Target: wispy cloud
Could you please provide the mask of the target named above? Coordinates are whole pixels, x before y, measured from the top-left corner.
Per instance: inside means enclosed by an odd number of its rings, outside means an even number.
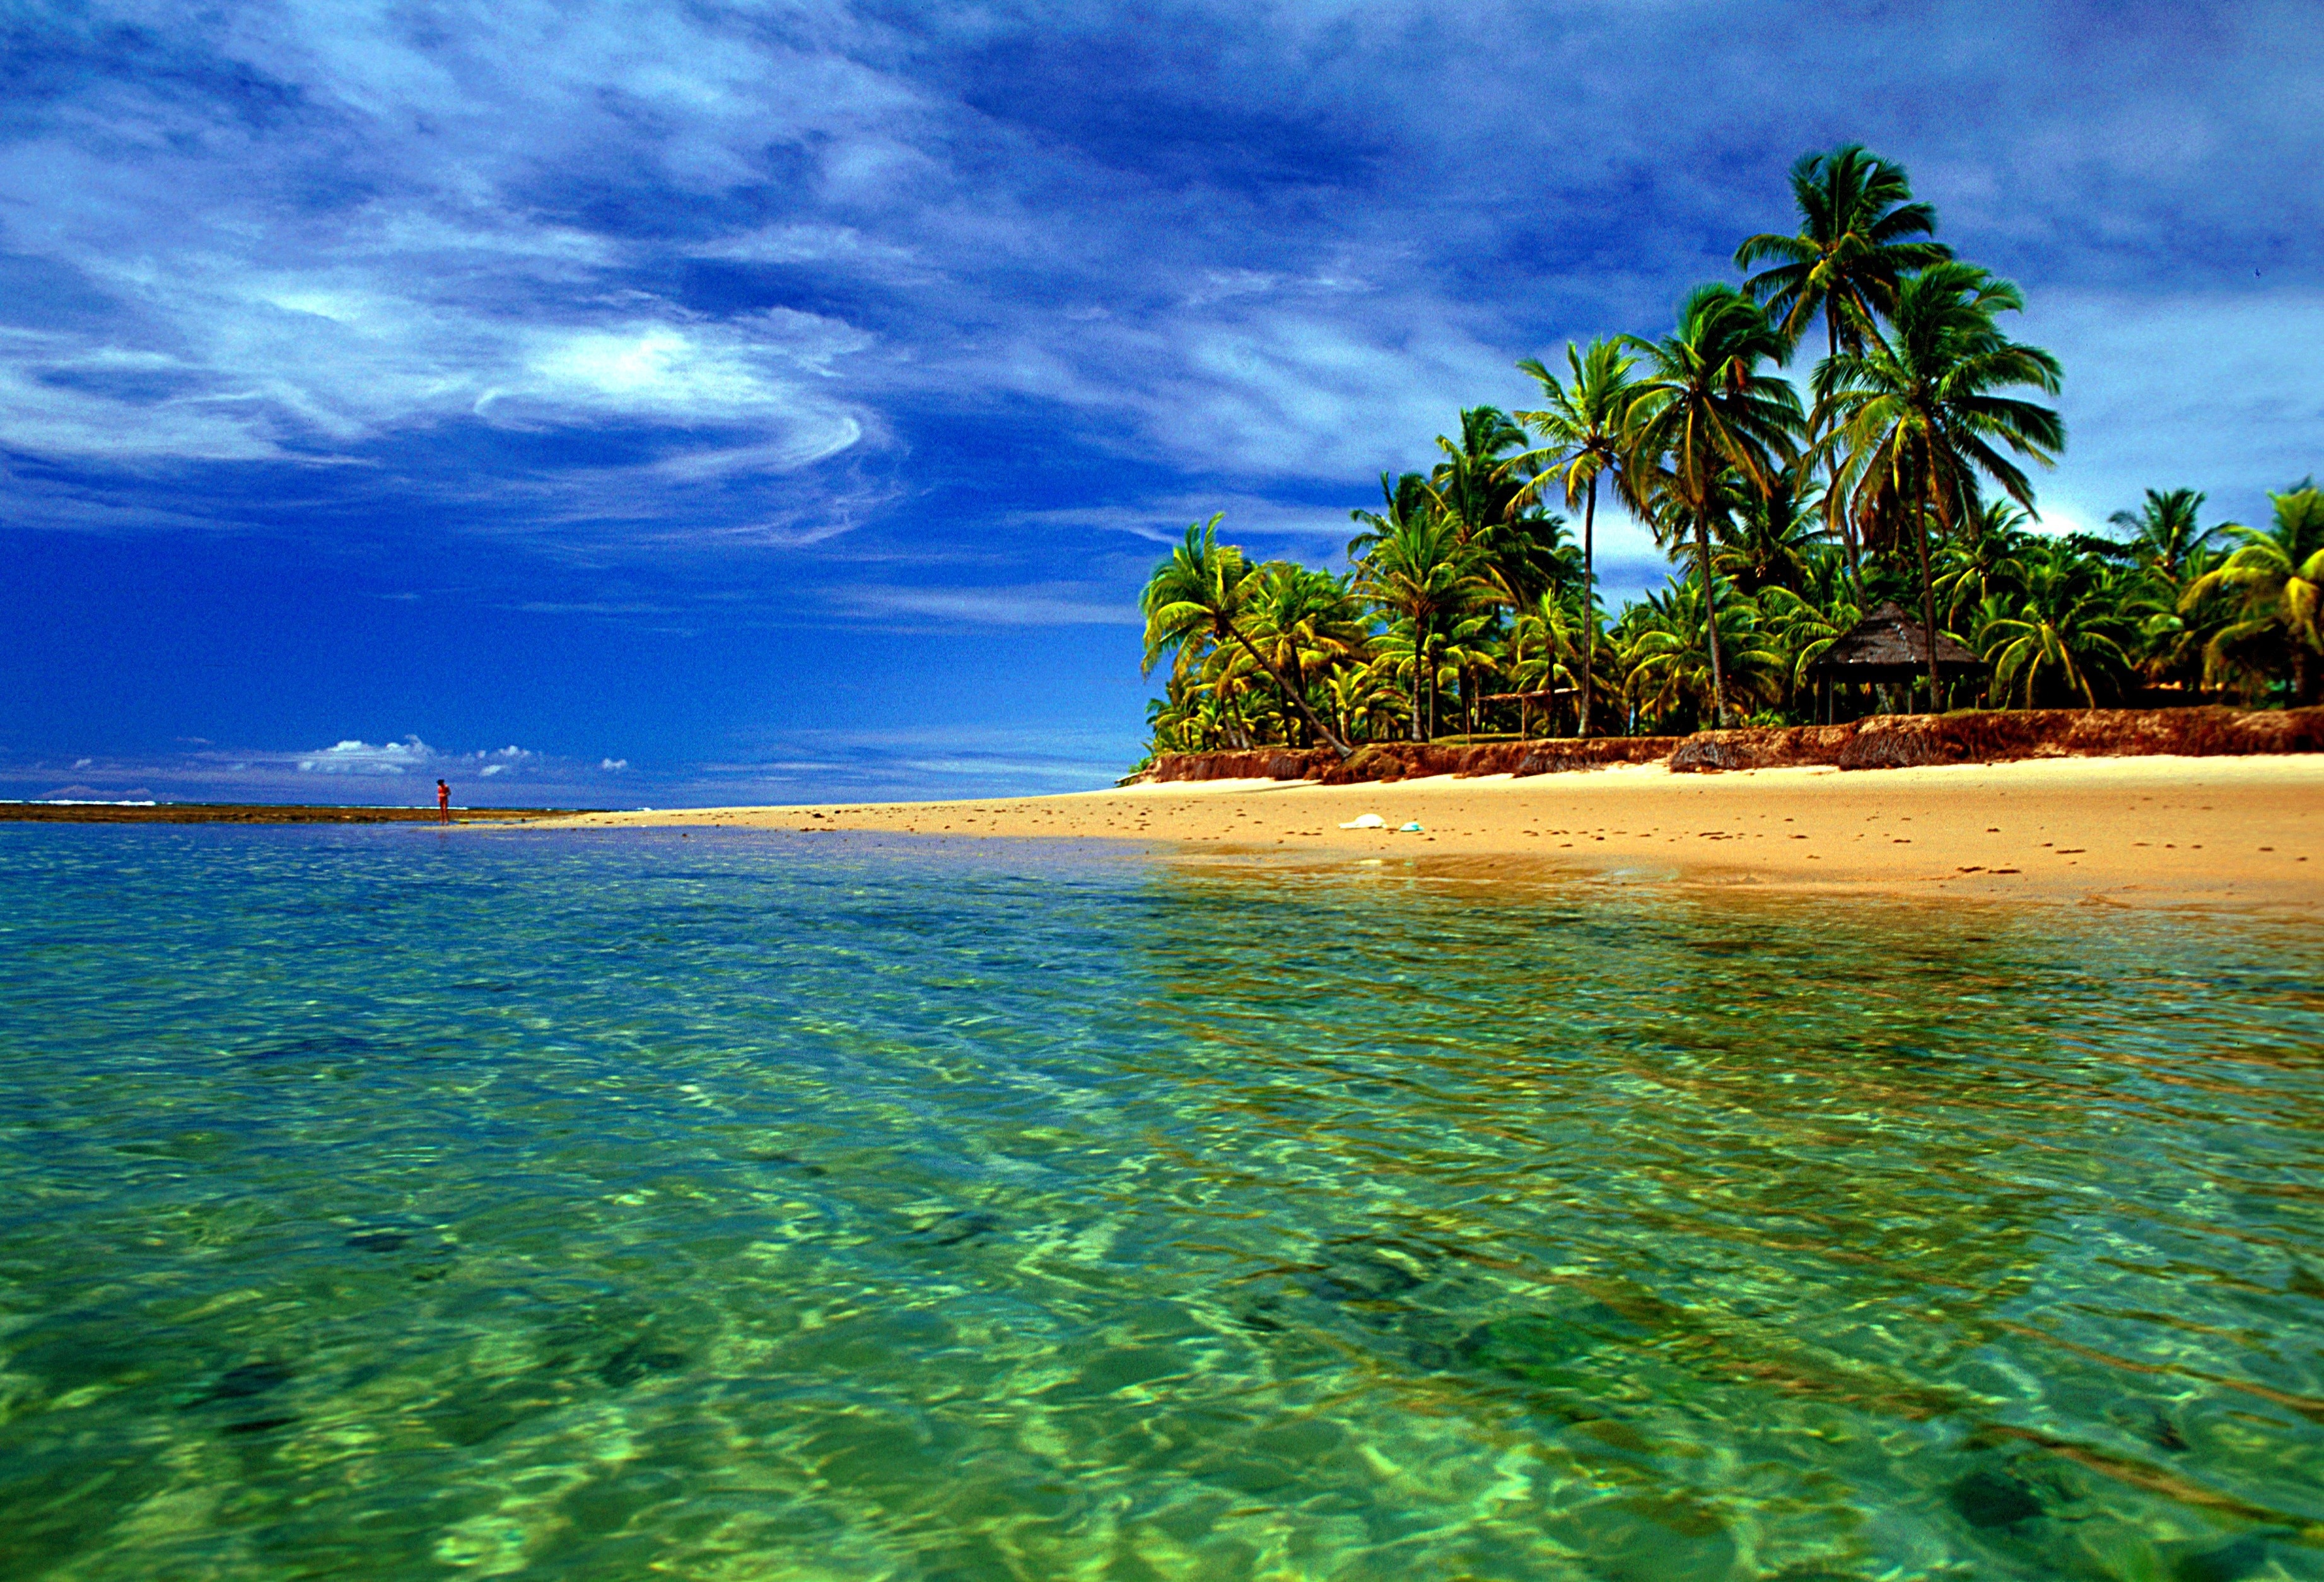
[[[1651,327],[1688,279],[1724,272],[1734,236],[1783,217],[1782,162],[1845,129],[1911,160],[1963,243],[2015,271],[2085,291],[2165,277],[2206,288],[2202,336],[2080,337],[2074,377],[2097,388],[2144,374],[2199,391],[2200,367],[2282,346],[2281,313],[2315,311],[2319,266],[2292,240],[2313,232],[2319,200],[2285,157],[2305,139],[2295,105],[2320,52],[2298,8],[2263,5],[2057,32],[2035,14],[1854,14],[1844,27],[1700,0],[1633,16],[1581,4],[1497,6],[1455,17],[1390,8],[995,9],[959,14],[801,5],[776,25],[745,9],[450,5],[417,14],[275,0],[226,13],[52,12],[25,37],[31,68],[0,166],[7,237],[43,306],[0,332],[0,439],[23,454],[123,465],[361,459],[476,426],[534,436],[602,432],[647,451],[595,509],[540,495],[540,511],[649,540],[676,529],[802,547],[867,520],[861,479],[822,480],[812,470],[945,407],[1026,399],[1068,414],[1074,442],[1277,489],[1409,463],[1460,401],[1521,395],[1509,362],[1563,335]],[[2196,460],[2260,464],[2221,404],[2183,402],[2173,425]],[[510,485],[608,477],[604,454],[552,463],[509,451],[486,467]],[[2033,99],[2003,91],[2021,75],[2080,88]],[[2270,393],[2316,370],[2260,356]],[[2099,459],[2088,486],[2120,491],[2116,464]],[[1915,106],[1980,106],[1931,125]],[[752,483],[706,502],[701,485]]]
[[[932,622],[979,626],[1139,625],[1143,623],[1129,590],[1114,590],[1111,597],[1085,584],[1065,583],[998,587],[890,587],[864,586],[834,587],[826,594],[835,607],[844,613],[875,620],[904,619],[914,625]]]

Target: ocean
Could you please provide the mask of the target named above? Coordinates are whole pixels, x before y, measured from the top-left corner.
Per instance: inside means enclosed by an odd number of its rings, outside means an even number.
[[[1372,1578],[2324,1577],[2324,1002],[2312,925],[2086,908],[2006,910],[1777,897],[1654,881],[1480,884],[1406,865],[1187,864],[1120,847],[785,834],[0,826],[0,1577]]]

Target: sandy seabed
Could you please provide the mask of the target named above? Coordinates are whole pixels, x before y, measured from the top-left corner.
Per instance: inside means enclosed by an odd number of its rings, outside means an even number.
[[[1341,786],[1247,781],[1168,783],[1056,796],[935,802],[710,809],[584,815],[562,826],[880,831],[943,837],[1056,837],[1126,839],[1217,861],[1410,862],[1438,872],[1476,877],[1617,876],[1821,891],[2318,911],[2324,877],[2324,755],[2056,759],[1858,772],[1812,766],[1687,775],[1654,764],[1525,777],[1433,778]],[[1343,830],[1340,825],[1375,813],[1388,828]]]

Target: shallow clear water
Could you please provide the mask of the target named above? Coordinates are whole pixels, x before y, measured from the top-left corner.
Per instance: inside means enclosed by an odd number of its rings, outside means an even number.
[[[1482,889],[1378,869],[1238,874],[1084,850],[802,837],[0,828],[0,1577],[2317,1577],[2324,1562],[2324,1010],[2314,930],[2073,911],[2009,913],[1742,899],[1640,885]]]

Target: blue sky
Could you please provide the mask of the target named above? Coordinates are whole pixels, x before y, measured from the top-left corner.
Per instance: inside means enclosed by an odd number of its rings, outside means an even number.
[[[1134,590],[1169,537],[1214,509],[1255,551],[1332,558],[1382,468],[1422,466],[1462,403],[1524,404],[1514,360],[1607,331],[1658,332],[1690,283],[1725,277],[1741,236],[1788,225],[1784,171],[1799,153],[1852,138],[1906,164],[1957,249],[2024,285],[2022,334],[2064,358],[2070,451],[2040,488],[2052,525],[2091,525],[2150,486],[2206,488],[2218,515],[2257,519],[2268,490],[2324,467],[2323,32],[2312,4],[2167,5],[752,5],[238,3],[11,6],[0,18],[0,540],[9,636],[0,653],[0,793],[413,801],[446,772],[464,800],[637,804],[1052,791],[1120,774],[1143,735]],[[1617,593],[1661,577],[1645,538],[1616,521],[1601,550]]]

